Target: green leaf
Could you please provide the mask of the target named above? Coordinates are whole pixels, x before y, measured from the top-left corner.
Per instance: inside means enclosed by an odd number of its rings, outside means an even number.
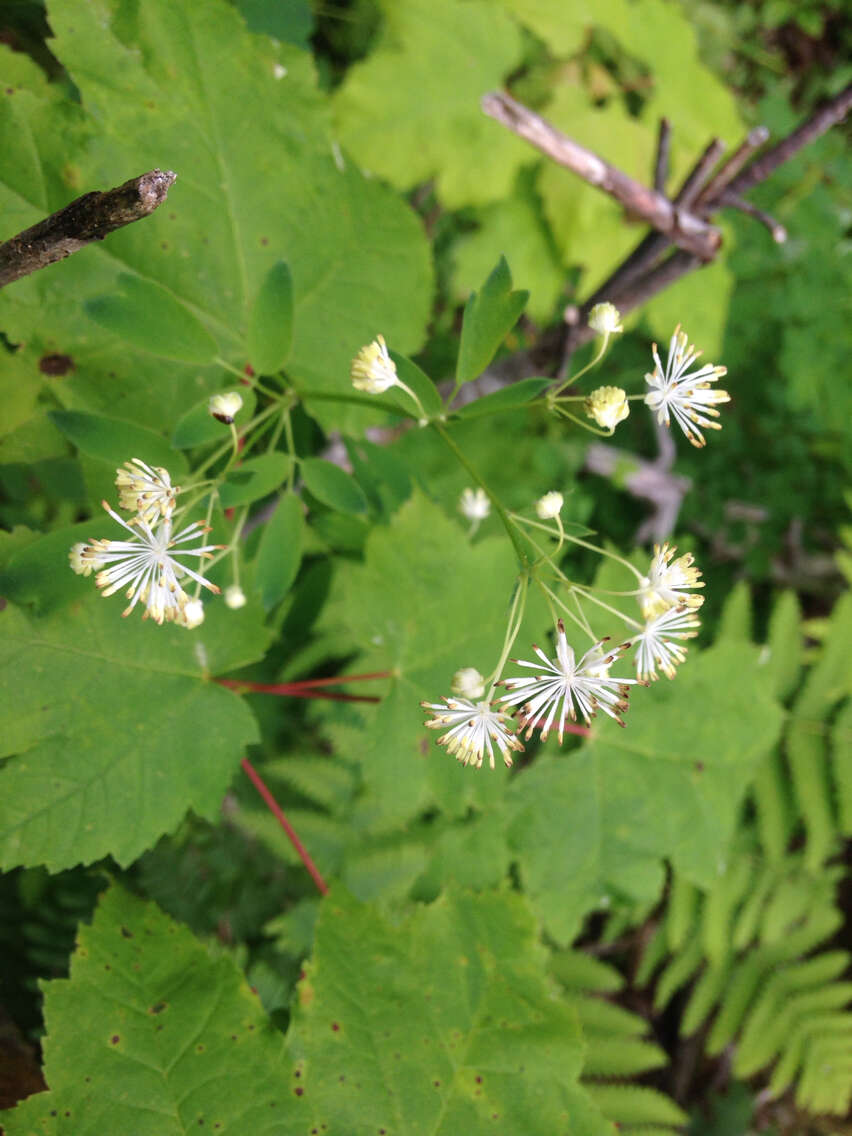
[[[283,261],[278,261],[271,268],[264,279],[250,313],[247,340],[249,360],[255,372],[261,375],[274,375],[283,368],[291,349],[293,320],[293,284],[289,266]]]
[[[189,449],[202,444],[215,441],[224,442],[230,437],[227,428],[209,413],[209,398],[205,397],[202,401],[198,403],[180,417],[175,425],[171,441],[172,446],[178,449]],[[238,392],[243,400],[243,405],[233,419],[238,430],[249,422],[253,416],[256,404],[256,396],[251,388],[240,386]]]
[[[167,467],[176,474],[186,473],[188,467],[185,457],[171,448],[168,442],[159,434],[130,422],[84,412],[59,410],[49,412],[48,416],[53,424],[83,453],[117,467],[136,456],[150,465]]]
[[[468,403],[455,412],[458,418],[467,419],[485,416],[515,409],[532,401],[553,382],[549,378],[528,378]]]
[[[578,1083],[583,1046],[574,1010],[555,996],[546,978],[536,927],[522,899],[508,894],[447,894],[402,921],[389,923],[376,906],[359,904],[338,888],[321,905],[313,957],[300,984],[291,1037],[306,1097],[320,1100],[342,1133],[363,1136],[384,1130],[414,1136],[473,1136],[498,1131],[536,1136],[567,1131],[573,1136],[607,1136],[612,1132]]]
[[[145,903],[113,885],[100,899],[91,926],[81,925],[69,977],[45,983],[45,1073],[51,1089],[35,1094],[1,1117],[7,1136],[62,1135],[95,1136],[119,1132],[142,1136],[177,1136],[198,1131],[234,1136],[257,1133],[279,1136],[308,1130],[307,1104],[289,1090],[293,1067],[285,1053],[283,1036],[272,1029],[258,999],[232,961],[221,954],[214,959],[186,927],[172,921],[152,903]]]
[[[506,259],[502,257],[478,293],[471,293],[465,308],[456,373],[457,383],[463,383],[475,379],[486,369],[506,335],[514,325],[522,312],[529,294],[525,291],[512,292],[512,278]]]
[[[317,457],[300,460],[300,470],[305,486],[316,499],[331,508],[346,513],[361,513],[366,511],[367,504],[362,490],[351,476],[332,462]]]
[[[389,351],[396,366],[399,378],[414,391],[420,400],[428,416],[434,417],[440,414],[443,405],[441,397],[431,378],[409,359],[395,351]],[[408,415],[417,415],[417,410],[409,396],[395,388],[391,388],[385,397],[394,398]]]
[[[471,291],[477,288],[504,250],[511,250],[512,277],[518,285],[528,289],[530,294],[525,313],[538,324],[548,324],[555,317],[558,300],[566,294],[567,274],[558,256],[544,216],[536,185],[537,168],[522,168],[511,196],[479,209],[476,214],[477,227],[475,231],[461,235],[453,247],[454,267],[452,290],[457,302],[465,302]]]
[[[523,51],[520,29],[499,7],[481,0],[447,0],[438,5],[429,0],[382,0],[382,32],[369,58],[350,67],[333,103],[342,142],[360,164],[404,190],[434,178],[439,198],[450,208],[500,199],[509,193],[518,168],[531,159],[526,145],[479,110],[482,94],[502,86],[505,78],[521,62]]]
[[[80,597],[79,578],[70,570],[68,557],[71,547],[78,542],[89,542],[105,527],[112,527],[113,523],[104,512],[92,519],[74,526],[58,528],[47,534],[32,533],[33,540],[10,556],[0,575],[0,587],[4,596],[19,604],[32,604],[37,613],[46,613]]]
[[[249,503],[276,491],[286,479],[290,471],[292,462],[287,454],[275,451],[249,459],[228,473],[225,481],[218,491],[223,508],[228,508]]]
[[[26,227],[88,189],[105,188],[117,170],[175,169],[180,175],[164,205],[137,225],[130,225],[40,274],[0,292],[0,324],[11,341],[73,356],[75,405],[157,426],[221,385],[221,370],[176,363],[169,368],[81,317],[85,300],[114,293],[120,272],[155,280],[214,334],[226,362],[244,368],[249,310],[265,277],[277,260],[286,259],[293,277],[294,340],[286,368],[301,390],[350,393],[349,361],[379,328],[403,353],[419,350],[431,308],[433,272],[430,249],[420,221],[411,208],[377,178],[366,179],[352,161],[336,163],[329,143],[327,97],[319,91],[309,53],[250,33],[227,0],[147,0],[137,21],[105,1],[82,6],[74,0],[51,0],[51,48],[67,67],[80,101],[61,101],[33,67],[32,90],[12,100],[14,144],[0,179],[0,207],[10,232]],[[324,401],[315,408],[325,425],[344,428],[381,420],[383,413]],[[204,119],[204,129],[186,129]]]
[[[123,866],[133,861],[162,834],[173,830],[189,808],[210,819],[217,818],[223,797],[246,745],[258,740],[256,723],[243,700],[209,680],[209,674],[233,669],[260,658],[270,637],[261,625],[262,613],[250,605],[238,612],[229,612],[219,600],[208,603],[205,624],[194,631],[142,622],[137,608],[127,620],[120,619],[121,598],[96,596],[91,580],[78,578],[80,601],[54,614],[32,620],[11,604],[0,615],[0,704],[8,707],[0,756],[13,758],[0,769],[0,858],[5,868],[44,863],[52,872],[111,854]],[[69,572],[66,561],[56,564],[56,572]]]
[[[255,582],[260,592],[263,605],[267,609],[276,605],[287,593],[296,577],[301,562],[304,521],[303,505],[299,497],[292,493],[287,493],[282,496],[275,511],[264,526],[255,564]]]
[[[626,895],[637,901],[653,900],[663,882],[662,858],[667,856],[688,881],[706,888],[717,878],[744,794],[759,763],[778,738],[782,716],[756,648],[740,643],[720,645],[688,659],[681,667],[674,682],[661,681],[632,693],[625,731],[609,721],[595,722],[593,739],[571,757],[540,755],[534,766],[513,782],[510,793],[514,815],[509,838],[518,855],[522,881],[554,938],[567,944],[576,934],[583,915],[613,894]],[[696,713],[696,708],[713,703],[713,716]]]
[[[159,284],[123,272],[118,276],[114,292],[87,300],[85,306],[86,312],[93,320],[137,349],[162,357],[195,364],[202,364],[212,361],[218,353],[217,343],[191,312]]]

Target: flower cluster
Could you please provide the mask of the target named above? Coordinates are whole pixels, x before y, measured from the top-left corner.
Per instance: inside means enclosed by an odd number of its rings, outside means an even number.
[[[173,622],[188,628],[197,627],[204,619],[203,604],[199,598],[189,596],[182,584],[188,578],[217,594],[220,589],[176,557],[197,557],[201,563],[219,546],[181,547],[200,539],[210,529],[196,521],[177,533],[173,532],[173,515],[179,487],[172,486],[168,470],[158,467],[153,468],[136,457],[116,472],[120,508],[135,514],[128,524],[104,500],[103,507],[112,518],[131,535],[131,539],[96,539],[74,545],[69,552],[70,567],[78,574],[87,576],[97,569],[95,583],[105,597],[123,589],[130,602],[122,614],[126,617],[140,601],[145,607],[143,618],[151,618],[158,624]]]
[[[686,554],[674,560],[676,549],[665,543],[655,547],[648,575],[641,578],[638,599],[645,622],[643,630],[622,646],[626,649],[633,645],[637,645],[636,666],[638,678],[652,681],[658,679],[657,668],[670,679],[674,677],[676,666],[686,658],[686,648],[672,640],[685,640],[695,637],[700,623],[694,612],[703,604],[703,597],[687,589],[703,588],[700,570],[694,567],[692,554]]]

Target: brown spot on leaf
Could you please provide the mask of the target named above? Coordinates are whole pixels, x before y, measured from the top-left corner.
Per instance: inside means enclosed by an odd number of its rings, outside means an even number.
[[[132,932],[125,926],[122,925],[120,929],[122,937],[126,939],[131,939],[134,937]]]
[[[62,377],[75,369],[75,365],[72,357],[66,354],[56,353],[42,356],[39,361],[39,369],[43,374],[54,377]]]

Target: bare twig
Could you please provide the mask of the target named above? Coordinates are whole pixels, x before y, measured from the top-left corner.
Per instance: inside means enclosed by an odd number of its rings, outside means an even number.
[[[711,172],[718,162],[725,150],[725,145],[720,139],[714,138],[707,145],[682,185],[674,200],[674,204],[682,209],[689,209],[697,199]]]
[[[717,207],[733,208],[757,220],[769,230],[776,243],[784,243],[787,238],[787,230],[769,214],[752,203],[741,198],[729,192],[724,192],[718,200]]]
[[[852,107],[852,83],[848,86],[787,137],[754,161],[729,183],[728,188],[732,194],[739,195],[765,180],[781,165],[790,160],[797,152],[843,120]]]
[[[737,175],[744,165],[768,139],[769,131],[767,127],[761,125],[752,129],[737,149],[722,166],[701,192],[696,203],[696,208],[700,208],[705,203],[713,200],[733,179]]]
[[[164,201],[177,176],[174,172],[155,169],[111,190],[90,192],[76,199],[60,210],[0,245],[0,287],[67,257],[93,241],[102,239],[115,230],[149,215]]]
[[[670,120],[664,117],[660,119],[653,180],[654,189],[657,193],[664,194],[669,173],[669,163],[671,128]]]
[[[561,133],[543,118],[502,92],[493,92],[482,98],[482,107],[486,113],[529,142],[555,161],[569,168],[590,184],[602,190],[621,203],[629,212],[670,237],[671,241],[704,260],[711,260],[720,247],[721,237],[718,231],[704,221],[685,210],[680,211],[662,194],[636,181],[600,157]]]

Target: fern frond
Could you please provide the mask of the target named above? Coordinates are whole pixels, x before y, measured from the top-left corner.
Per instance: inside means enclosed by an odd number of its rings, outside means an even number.
[[[602,993],[615,993],[624,987],[624,978],[616,969],[581,950],[562,949],[552,952],[550,959],[550,971],[566,990]]]
[[[614,1084],[586,1083],[585,1087],[604,1115],[626,1130],[643,1125],[652,1125],[678,1127],[688,1122],[688,1117],[672,1100],[656,1090],[642,1086]]]
[[[678,989],[684,985],[695,975],[703,960],[703,945],[699,935],[694,935],[681,953],[673,957],[660,975],[654,1000],[654,1008],[658,1010],[662,1009]]]
[[[637,1076],[653,1069],[661,1068],[668,1064],[669,1057],[660,1047],[653,1043],[640,1038],[592,1035],[586,1035],[589,1046],[585,1061],[583,1072],[584,1077],[606,1078],[610,1077],[627,1078]]]

